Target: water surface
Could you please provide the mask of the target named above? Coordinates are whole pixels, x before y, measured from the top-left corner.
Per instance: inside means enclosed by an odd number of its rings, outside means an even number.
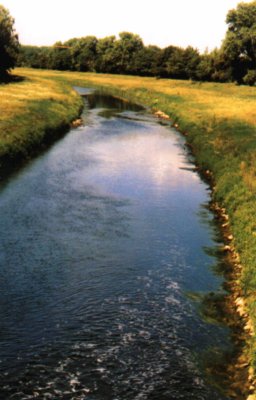
[[[200,179],[189,160],[182,137],[169,126],[163,125],[139,107],[103,95],[90,95],[85,99],[84,126],[70,132],[47,152],[31,163],[2,187],[0,195],[0,287],[0,376],[3,399],[26,399],[151,400],[191,399],[221,400],[228,399],[210,384],[202,366],[209,350],[217,354],[226,351],[230,346],[227,328],[205,323],[200,316],[197,303],[192,301],[189,292],[204,293],[220,291],[222,278],[214,274],[212,267],[217,260],[203,249],[217,247],[215,227],[205,205],[209,200],[209,188]]]

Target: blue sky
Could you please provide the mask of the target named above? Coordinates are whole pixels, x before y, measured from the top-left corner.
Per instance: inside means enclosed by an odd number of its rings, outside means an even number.
[[[117,36],[119,32],[126,31],[139,34],[146,45],[153,44],[163,47],[171,44],[184,47],[191,45],[203,52],[207,46],[210,50],[215,47],[219,47],[227,29],[225,20],[228,10],[235,8],[240,1],[234,0],[159,0],[151,2],[150,0],[132,0],[126,1],[116,0],[0,0],[1,4],[8,8],[11,14],[15,19],[15,27],[22,44],[51,45],[59,40],[64,41],[73,37],[80,37],[90,35],[94,35],[99,38],[113,34]]]

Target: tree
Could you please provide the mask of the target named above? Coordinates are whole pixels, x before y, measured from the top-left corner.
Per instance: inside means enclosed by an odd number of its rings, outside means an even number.
[[[159,66],[158,64],[159,70],[159,74],[160,76],[165,78],[170,76],[171,73],[172,75],[173,70],[173,66],[169,64],[172,64],[171,60],[176,57],[177,53],[179,52],[180,48],[170,45],[162,50],[161,53],[159,60]]]
[[[232,68],[229,61],[225,55],[223,49],[219,49],[215,48],[210,54],[213,64],[213,72],[211,76],[211,80],[219,82],[231,82],[234,80],[233,75]]]
[[[249,3],[242,3],[238,4],[237,8],[229,11],[227,15],[226,21],[228,25],[228,30],[223,45],[223,51],[226,58],[229,62],[232,70],[233,79],[239,83],[243,83],[243,79],[248,73],[248,71],[256,71],[256,2],[255,0]],[[252,77],[252,72],[250,74]]]
[[[116,60],[116,72],[126,74],[134,74],[135,72],[134,68],[135,62],[137,55],[142,48],[143,50],[143,42],[139,35],[128,32],[123,32],[118,35],[120,39],[115,42],[113,53]]]
[[[247,74],[245,75],[243,79],[244,83],[248,85],[253,86],[256,84],[256,70],[248,70]]]
[[[112,36],[106,37],[102,39],[99,39],[97,45],[97,55],[96,70],[97,72],[110,73],[114,73],[115,71],[115,67],[116,63],[114,51],[115,46],[116,38],[113,34]]]
[[[7,9],[0,4],[0,80],[3,80],[7,75],[9,70],[13,68],[17,60],[19,48],[19,44],[18,37],[13,27],[14,23],[14,20]]]
[[[49,69],[54,67],[53,64],[52,55],[53,51],[51,47],[43,46],[39,47],[37,46],[21,45],[17,62],[17,66],[26,67],[38,68],[42,68]]]
[[[69,46],[62,44],[63,43],[59,41],[54,44],[54,45],[50,52],[50,61],[51,59],[49,66],[53,69],[62,70],[62,71],[71,69],[71,52]]]
[[[160,76],[159,61],[160,59],[162,54],[162,50],[158,47],[156,46],[150,45],[148,46],[143,48],[137,52],[136,57],[134,61],[134,71],[136,75],[145,76]]]
[[[210,81],[214,72],[214,60],[212,56],[207,51],[202,55],[201,55],[199,64],[197,65],[196,72],[196,78],[200,81]]]
[[[85,72],[88,71],[95,71],[95,69],[97,58],[97,45],[98,39],[94,36],[85,36],[87,37],[75,38],[71,39],[65,42],[63,45],[70,49],[69,56],[71,56],[71,61],[68,60],[69,65],[66,69]]]
[[[168,60],[166,64],[166,69],[168,76],[169,77],[175,79],[187,79],[189,78],[187,68],[189,68],[189,65],[185,64],[187,63],[187,58],[189,58],[190,54],[190,49],[188,52],[182,48],[178,47],[175,47],[170,55]]]
[[[183,55],[183,61],[185,74],[185,78],[187,79],[191,79],[193,80],[197,78],[197,69],[200,62],[200,55],[197,49],[192,48],[194,47],[189,46],[184,50]]]

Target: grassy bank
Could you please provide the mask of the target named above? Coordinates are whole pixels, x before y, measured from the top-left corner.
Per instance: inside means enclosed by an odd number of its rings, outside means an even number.
[[[247,345],[244,350],[252,363],[248,366],[243,354],[236,368],[240,373],[241,380],[247,375],[251,375],[256,368],[256,286],[256,125],[256,88],[234,86],[234,84],[196,83],[186,81],[164,80],[146,78],[90,74],[19,69],[15,72],[26,79],[22,82],[0,87],[1,103],[0,123],[1,127],[0,156],[10,153],[12,158],[21,151],[26,155],[30,153],[30,139],[34,145],[42,140],[42,132],[56,130],[59,126],[67,124],[79,112],[80,100],[71,89],[72,85],[91,86],[107,89],[114,94],[148,106],[154,110],[161,110],[170,116],[176,127],[186,135],[188,142],[192,148],[201,171],[211,182],[213,190],[213,208],[218,215],[226,240],[226,245],[223,252],[232,263],[232,297],[242,324],[247,332]],[[248,321],[247,314],[251,317]],[[252,386],[251,391],[255,391]]]
[[[75,91],[70,89],[70,84],[60,81],[49,79],[41,78],[39,73],[30,77],[28,73],[24,75],[25,79],[18,82],[0,85],[0,165],[1,167],[0,178],[3,174],[2,170],[6,167],[14,166],[21,163],[46,146],[59,136],[69,127],[69,123],[79,115],[83,105],[82,101]]]

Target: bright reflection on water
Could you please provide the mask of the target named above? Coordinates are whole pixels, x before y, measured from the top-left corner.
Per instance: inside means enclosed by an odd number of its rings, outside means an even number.
[[[223,351],[229,346],[227,331],[222,327],[207,324],[200,319],[196,304],[191,301],[187,293],[217,291],[221,284],[221,278],[214,275],[211,269],[216,260],[204,252],[203,248],[216,245],[214,228],[210,224],[212,218],[202,206],[208,199],[208,191],[188,162],[183,140],[170,127],[161,125],[139,108],[107,97],[89,96],[84,112],[85,126],[72,131],[45,154],[31,164],[3,187],[0,194],[1,227],[0,280],[0,374],[3,399],[85,399],[92,400],[179,399],[218,400],[226,398],[208,384],[199,366],[209,348],[214,348],[215,353]]]

